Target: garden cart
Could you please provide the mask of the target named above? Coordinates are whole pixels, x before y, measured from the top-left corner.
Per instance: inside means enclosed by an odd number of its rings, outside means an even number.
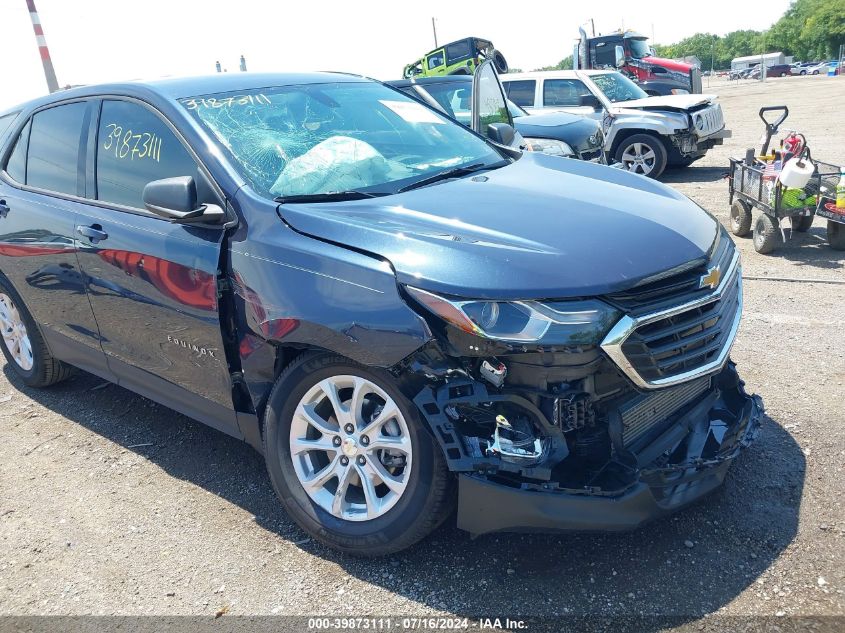
[[[766,126],[760,156],[755,156],[753,150],[749,150],[744,158],[730,158],[729,189],[731,228],[734,235],[743,237],[753,232],[753,244],[757,253],[770,253],[787,239],[787,229],[791,238],[792,231],[805,232],[812,226],[814,215],[827,218],[827,237],[830,247],[845,251],[845,214],[835,207],[836,188],[841,172],[840,167],[813,159],[807,146],[803,146],[797,158],[797,164],[807,170],[809,177],[801,187],[789,187],[782,182],[781,169],[785,169],[789,154],[769,154],[769,143],[789,114],[787,106],[768,106],[760,109],[759,115]],[[755,222],[751,214],[754,207],[761,212]]]

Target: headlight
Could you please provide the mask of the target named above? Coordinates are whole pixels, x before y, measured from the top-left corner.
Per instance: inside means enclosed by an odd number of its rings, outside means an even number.
[[[532,138],[524,138],[526,144],[525,147],[528,151],[535,151],[553,155],[568,157],[575,156],[575,153],[570,145],[562,141],[550,139]]]
[[[562,301],[554,302],[469,300],[451,299],[426,291],[408,286],[407,290],[412,297],[428,310],[459,329],[478,336],[499,341],[522,343],[543,341],[548,344],[574,344],[585,345],[598,343],[622,315],[619,311],[597,300]]]
[[[679,88],[675,88],[671,90],[671,94],[675,95],[680,94],[690,94],[688,90]]]

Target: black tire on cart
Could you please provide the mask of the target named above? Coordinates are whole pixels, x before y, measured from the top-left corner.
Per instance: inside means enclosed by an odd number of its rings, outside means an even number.
[[[737,199],[732,203],[730,213],[731,223],[731,232],[738,237],[747,237],[751,231],[752,221],[752,213],[750,205],[741,200]]]
[[[753,244],[756,252],[763,254],[769,253],[781,245],[783,238],[778,221],[763,212],[758,218],[754,225],[753,238]]]
[[[798,232],[807,232],[812,226],[814,218],[812,214],[808,216],[791,216],[790,221],[791,219],[792,230]]]
[[[827,225],[827,237],[830,247],[836,250],[845,250],[845,225],[834,221],[828,220]]]

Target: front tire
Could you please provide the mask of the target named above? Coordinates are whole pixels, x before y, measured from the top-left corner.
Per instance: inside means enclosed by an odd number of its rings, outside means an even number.
[[[405,549],[428,535],[449,513],[453,498],[448,473],[440,449],[426,429],[414,405],[404,396],[389,373],[360,365],[342,357],[325,353],[304,354],[281,374],[269,397],[264,430],[264,453],[273,488],[290,516],[315,539],[335,549],[359,556],[382,556]]]
[[[660,139],[650,134],[635,134],[621,141],[614,155],[617,162],[621,162],[624,169],[653,178],[659,177],[663,172],[667,163],[667,151]]]
[[[754,226],[753,239],[753,244],[756,252],[763,254],[770,253],[782,243],[783,237],[778,222],[763,212],[758,218]]]
[[[50,354],[39,329],[20,296],[4,276],[0,275],[0,347],[10,367],[27,386],[38,388],[48,387],[68,378],[74,372],[72,367],[56,359]]]

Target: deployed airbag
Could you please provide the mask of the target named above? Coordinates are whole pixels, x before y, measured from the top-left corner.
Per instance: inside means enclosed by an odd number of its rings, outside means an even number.
[[[346,136],[334,136],[319,143],[303,154],[289,161],[270,189],[271,193],[277,195],[303,195],[329,192],[354,190],[411,176],[414,172],[400,163],[387,159],[368,143]]]

